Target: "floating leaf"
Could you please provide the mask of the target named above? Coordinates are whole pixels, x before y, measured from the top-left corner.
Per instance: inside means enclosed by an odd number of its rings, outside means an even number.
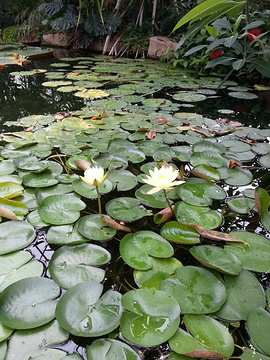
[[[140,356],[127,344],[114,339],[108,339],[98,339],[91,343],[91,345],[87,345],[86,349],[87,359],[97,360],[101,358],[104,360],[141,360]]]
[[[149,256],[160,258],[170,258],[173,254],[173,249],[169,242],[159,235],[154,232],[150,231],[140,231],[133,234],[129,234],[125,235],[121,241],[120,246],[120,253],[124,261],[130,266],[135,269],[142,270],[146,270],[151,268],[152,266],[151,260]]]
[[[247,328],[251,338],[251,341],[255,347],[262,351],[266,355],[270,356],[270,345],[266,335],[268,333],[270,326],[270,315],[267,311],[262,308],[257,308],[250,311],[247,317]]]
[[[79,220],[76,225],[79,232],[84,236],[89,239],[93,240],[102,241],[109,240],[116,234],[116,230],[111,228],[102,221],[103,216],[105,215],[97,214],[95,215],[89,215],[85,216],[80,219]]]
[[[107,202],[105,207],[110,216],[118,220],[127,221],[135,221],[149,214],[148,213],[147,211],[144,207],[139,200],[133,198],[127,197],[122,197],[120,198],[116,198],[111,200]]]
[[[197,231],[192,227],[183,223],[175,221],[171,221],[171,222],[166,223],[161,229],[160,233],[163,237],[172,242],[182,244],[195,244],[200,242],[200,237]]]
[[[124,311],[121,318],[120,327],[122,335],[129,341],[138,345],[145,346],[154,346],[164,342],[171,338],[177,330],[180,322],[180,308],[177,302],[174,298],[162,291],[150,289],[137,289],[125,293],[122,298],[122,304],[126,311]]]

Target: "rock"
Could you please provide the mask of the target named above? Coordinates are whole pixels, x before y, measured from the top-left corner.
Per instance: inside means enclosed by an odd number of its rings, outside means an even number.
[[[163,55],[167,56],[166,55],[166,52],[169,47],[170,51],[174,51],[175,48],[178,43],[173,41],[167,37],[165,36],[154,36],[150,38],[148,50],[148,57],[152,58],[159,57]]]
[[[44,34],[43,36],[43,40],[45,44],[46,45],[51,46],[68,48],[75,40],[76,42],[77,37],[74,32],[65,32],[67,33],[62,32],[60,33],[52,33]]]

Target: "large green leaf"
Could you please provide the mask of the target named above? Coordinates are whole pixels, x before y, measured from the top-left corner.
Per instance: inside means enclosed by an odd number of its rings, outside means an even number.
[[[38,213],[44,222],[54,225],[63,225],[72,223],[77,220],[80,216],[80,211],[84,209],[86,205],[79,197],[74,194],[67,194],[63,195],[52,195],[47,197],[43,199],[38,209]]]
[[[261,351],[266,355],[270,356],[270,344],[268,340],[266,335],[269,331],[270,327],[270,315],[267,311],[262,308],[258,308],[251,310],[247,317],[247,328],[251,338],[251,341],[256,348]]]
[[[200,236],[194,227],[189,226],[177,221],[172,221],[167,223],[161,228],[161,229],[160,233],[163,237],[172,242],[182,244],[195,244],[200,242]]]
[[[110,240],[116,233],[116,230],[111,228],[105,224],[102,220],[102,217],[105,216],[101,214],[98,214],[94,215],[89,215],[81,217],[76,224],[76,228],[79,232],[81,234],[88,239],[100,241]]]
[[[102,295],[103,286],[99,283],[94,281],[90,281],[76,285],[67,291],[59,301],[57,305],[55,314],[57,319],[61,326],[72,334],[84,337],[95,337],[104,335],[109,333],[118,327],[122,313],[121,299],[122,295],[118,291],[109,290]]]
[[[239,275],[235,276],[229,275],[224,275],[225,284],[227,292],[227,299],[223,306],[214,314],[221,318],[232,321],[246,320],[247,316],[250,311],[258,306],[264,308],[266,303],[264,291],[261,285],[258,281],[253,274],[246,270],[242,269]]]
[[[105,207],[110,216],[118,220],[127,221],[135,221],[139,219],[140,219],[148,214],[147,210],[141,204],[139,200],[129,197],[118,197],[120,198],[115,198],[107,202]]]
[[[86,349],[87,359],[90,360],[98,360],[102,358],[102,360],[140,360],[141,358],[130,346],[123,342],[113,339],[98,339],[91,343],[91,345],[87,345]]]
[[[121,241],[120,246],[120,253],[124,261],[130,266],[135,269],[142,270],[146,270],[152,268],[152,263],[149,256],[160,258],[170,258],[173,254],[173,248],[168,241],[163,238],[163,237],[152,231],[140,231],[135,233],[125,235]]]
[[[168,278],[161,284],[160,289],[174,297],[179,303],[182,313],[187,314],[203,314],[212,313],[218,310],[226,300],[226,289],[222,282],[214,275],[209,271],[205,269],[193,266],[186,266],[181,268],[177,269],[175,273],[177,280]]]
[[[129,341],[138,345],[147,346],[154,346],[164,342],[171,338],[177,330],[180,322],[180,308],[177,302],[174,298],[162,291],[150,289],[140,289],[130,291],[124,294],[122,298],[122,304],[126,311],[124,311],[121,318],[120,327],[122,335]]]
[[[68,289],[79,283],[90,281],[96,281],[100,282],[104,279],[105,271],[97,266],[107,264],[110,260],[111,256],[109,252],[101,247],[93,244],[82,244],[75,246],[64,246],[55,251],[49,263],[49,271],[52,278],[57,284],[63,288]]]
[[[4,182],[0,182],[0,196],[1,198],[10,199],[14,197],[18,196],[22,194],[24,189],[22,186],[14,182],[6,181]]]
[[[55,309],[57,301],[52,299],[54,299],[60,295],[60,289],[56,283],[46,278],[37,278],[33,277],[20,280],[8,286],[3,292],[0,297],[0,321],[5,325],[17,329],[31,329],[46,324],[54,318],[55,314]]]

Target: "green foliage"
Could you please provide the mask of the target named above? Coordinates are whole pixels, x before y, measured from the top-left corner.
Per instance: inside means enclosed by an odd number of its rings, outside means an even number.
[[[11,27],[4,28],[2,34],[2,38],[4,42],[17,42],[19,39],[18,27],[14,26],[9,26]]]

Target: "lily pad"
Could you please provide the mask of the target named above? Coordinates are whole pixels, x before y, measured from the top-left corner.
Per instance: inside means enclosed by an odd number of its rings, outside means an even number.
[[[237,167],[231,168],[224,167],[220,168],[219,169],[221,179],[224,179],[225,183],[232,186],[243,186],[248,184],[252,181],[253,177],[251,172],[249,170],[240,168],[240,167],[235,166]]]
[[[17,329],[30,329],[38,327],[47,323],[53,319],[55,315],[55,309],[57,301],[52,299],[54,299],[60,295],[60,289],[56,283],[46,278],[33,277],[20,280],[8,286],[3,292],[0,297],[0,320],[2,324]]]
[[[25,248],[34,241],[36,235],[33,226],[27,223],[22,221],[13,220],[0,224],[0,243],[1,245],[0,250],[0,254],[6,254],[13,251]]]
[[[136,282],[140,288],[146,288],[159,290],[160,284],[168,277],[174,274],[177,268],[182,267],[181,262],[175,258],[172,257],[165,259],[150,257],[152,263],[152,267],[147,270],[135,270],[133,275]]]
[[[20,195],[23,193],[24,189],[22,186],[14,182],[6,181],[2,182],[0,182],[0,196],[1,198],[10,199]]]
[[[182,313],[187,314],[203,314],[212,313],[218,310],[226,300],[226,289],[222,282],[214,275],[209,271],[205,269],[193,266],[186,266],[181,268],[177,269],[175,273],[177,280],[168,278],[161,284],[160,289],[174,297],[179,303]]]
[[[116,234],[116,230],[109,227],[102,221],[102,217],[105,215],[100,214],[96,214],[94,215],[90,215],[84,216],[80,219],[78,221],[76,225],[77,229],[82,235],[91,240],[104,241],[110,240]]]
[[[80,216],[80,211],[84,209],[86,206],[84,202],[80,200],[80,198],[74,194],[67,194],[63,195],[52,195],[47,197],[43,199],[38,209],[38,213],[44,222],[54,225],[63,225],[72,223],[77,220]]]
[[[239,99],[250,100],[256,99],[259,97],[256,94],[247,92],[248,91],[241,91],[243,92],[237,91],[232,91],[234,92],[229,92],[228,95],[235,98]]]
[[[129,341],[141,346],[153,346],[161,344],[171,338],[176,332],[180,322],[180,306],[174,298],[162,291],[150,289],[139,289],[130,291],[124,294],[122,298],[122,304],[126,311],[124,311],[121,318],[120,327],[122,335]]]
[[[140,360],[140,357],[130,346],[123,342],[113,339],[98,339],[91,343],[91,345],[87,345],[86,349],[87,359],[92,360],[98,360],[102,358],[104,360]]]
[[[183,319],[186,326],[190,333],[188,333],[179,327],[178,331],[169,341],[170,348],[176,353],[183,354],[193,357],[206,358],[219,358],[230,357],[234,350],[234,342],[232,337],[225,326],[216,320],[206,315],[185,315]]]
[[[54,185],[58,183],[58,181],[50,170],[49,169],[40,173],[34,174],[36,173],[27,173],[27,174],[23,176],[23,184],[26,186],[37,188],[48,187]]]
[[[83,181],[81,179],[77,179],[73,181],[72,186],[75,192],[84,197],[90,199],[97,199],[98,197],[96,187],[87,184]],[[107,179],[105,181],[98,186],[99,193],[101,194],[105,194],[110,192],[113,188],[113,184]]]
[[[161,229],[160,233],[163,237],[172,242],[179,244],[196,244],[200,242],[200,236],[196,230],[192,227],[176,221],[171,221],[167,223],[161,228]]]
[[[122,197],[120,198],[116,198],[111,200],[107,202],[105,207],[110,216],[115,219],[125,221],[136,221],[149,214],[148,213],[147,211],[138,199],[136,199],[129,197]]]
[[[55,314],[57,319],[61,326],[72,334],[83,337],[96,337],[108,334],[118,327],[119,325],[123,309],[121,305],[121,299],[122,295],[117,291],[109,290],[102,295],[103,287],[99,282],[91,281],[76,285],[67,291],[58,302]]]
[[[156,208],[164,208],[168,207],[168,203],[166,199],[163,191],[160,191],[150,195],[147,194],[148,190],[149,192],[153,187],[153,186],[145,184],[140,187],[140,188],[136,190],[135,195],[138,200],[144,205]],[[169,195],[169,194],[170,193],[166,194]]]
[[[73,228],[73,225],[51,226],[48,231],[47,236],[47,242],[50,244],[61,245],[78,244],[87,242],[89,239],[85,237],[78,231],[78,227],[76,222],[76,224]]]
[[[265,308],[266,301],[264,291],[261,285],[252,273],[244,269],[242,269],[239,275],[235,276],[231,275],[224,275],[224,279],[227,292],[227,297],[226,301],[223,305],[215,314],[217,316],[223,319],[233,321],[246,320],[248,313],[253,309],[257,307]]]
[[[215,269],[223,273],[233,275],[238,275],[242,268],[242,264],[238,257],[231,253],[231,252],[216,246],[206,245],[200,246],[195,246],[190,249],[190,253],[201,263],[205,266],[211,268]]]
[[[41,356],[46,356],[46,359],[53,359],[55,360],[62,359],[66,352],[58,349],[50,348],[52,346],[60,344],[68,340],[69,336],[69,333],[59,326],[58,322],[54,320],[48,324],[42,326],[34,329],[26,330],[22,330],[16,331],[10,339],[7,354],[5,360],[11,360],[16,358],[18,360],[22,360],[34,358],[38,358]]]
[[[186,222],[195,224],[203,226],[206,230],[210,230],[218,227],[222,222],[222,216],[220,213],[205,206],[197,206],[188,204],[182,201],[175,204],[175,212],[177,220],[182,223]]]
[[[151,256],[158,258],[170,258],[173,254],[173,248],[168,241],[156,233],[151,231],[140,231],[133,234],[129,234],[125,235],[121,241],[120,246],[120,253],[124,261],[130,266],[135,269],[140,270],[146,270],[152,268],[152,263],[150,257]]]
[[[124,170],[111,170],[108,175],[107,180],[108,180],[116,186],[118,191],[127,191],[133,189],[137,184],[137,180],[136,176],[131,173],[130,171]]]
[[[267,311],[262,308],[257,308],[252,310],[251,310],[247,317],[247,328],[251,338],[253,345],[265,354],[270,356],[270,345],[266,335],[268,333],[270,326],[270,315]]]
[[[261,272],[270,272],[270,262],[269,258],[270,254],[270,244],[269,240],[260,235],[252,233],[245,231],[238,231],[232,233],[232,235],[246,242],[246,244],[235,243],[231,243],[231,245],[226,245],[224,248],[239,258],[244,268],[252,271]]]
[[[70,246],[63,246],[59,249],[55,251],[49,263],[49,271],[52,278],[61,288],[69,289],[79,283],[90,281],[96,281],[100,282],[104,279],[105,271],[97,266],[107,264],[110,260],[111,256],[109,252],[101,247],[93,244],[80,244],[82,245]]]

